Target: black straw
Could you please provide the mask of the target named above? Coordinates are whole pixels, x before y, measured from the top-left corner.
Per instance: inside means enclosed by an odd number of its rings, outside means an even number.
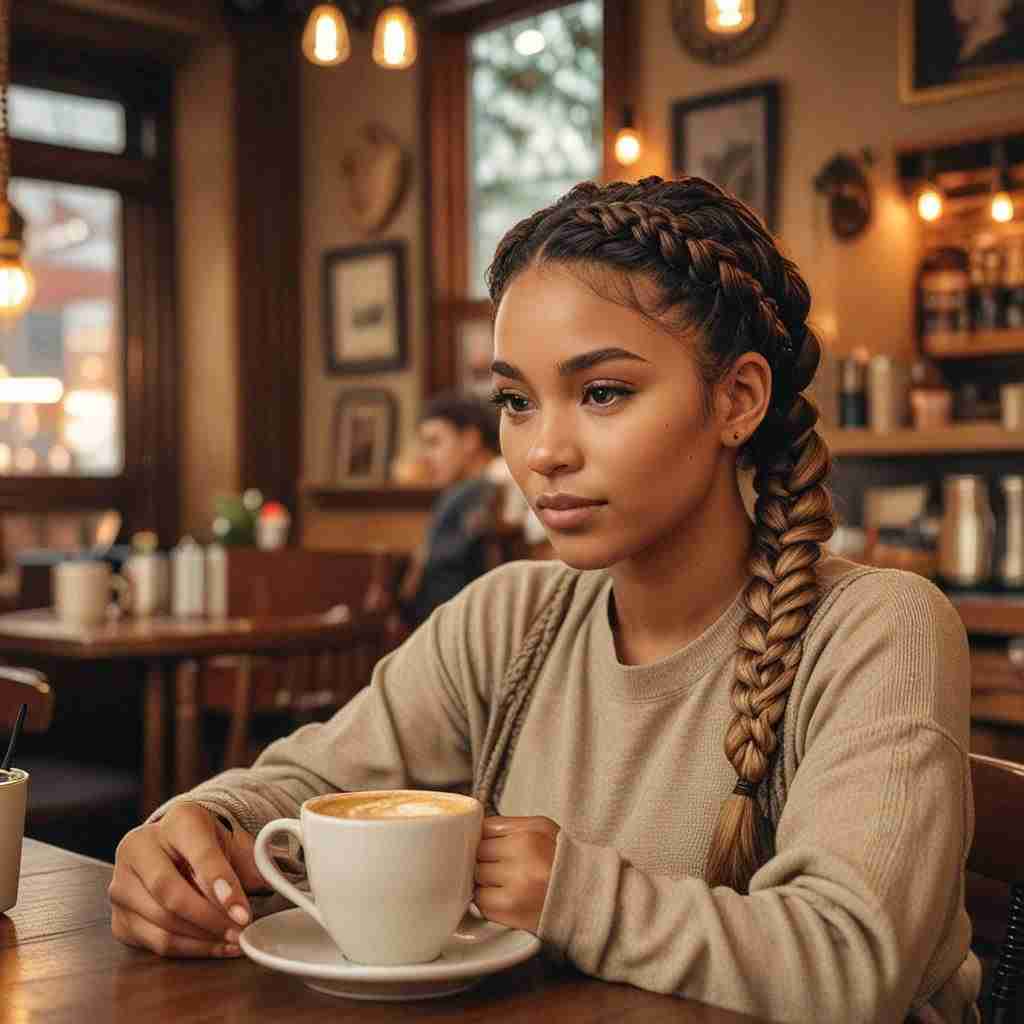
[[[20,708],[16,722],[3,760],[0,764],[0,771],[6,771],[11,763],[17,742],[19,738],[23,723],[28,709],[28,705],[23,703]]]

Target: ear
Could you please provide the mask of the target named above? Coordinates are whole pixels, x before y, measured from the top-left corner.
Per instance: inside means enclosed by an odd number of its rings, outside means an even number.
[[[767,360],[759,353],[748,351],[739,356],[716,387],[715,408],[722,444],[727,447],[738,448],[754,433],[766,414],[769,406],[772,392],[772,372]]]

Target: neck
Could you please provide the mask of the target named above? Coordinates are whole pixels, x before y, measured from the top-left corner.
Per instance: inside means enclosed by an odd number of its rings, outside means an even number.
[[[726,610],[750,576],[747,568],[753,530],[730,462],[694,521],[686,523],[664,544],[612,566],[614,613],[613,621],[620,660],[628,664],[645,663],[665,657],[695,639]]]

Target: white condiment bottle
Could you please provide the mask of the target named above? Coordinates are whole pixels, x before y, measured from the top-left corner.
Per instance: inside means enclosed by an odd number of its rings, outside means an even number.
[[[185,536],[171,552],[172,599],[171,606],[172,615],[185,617],[192,616],[203,616],[205,608],[205,559],[202,547],[190,536]]]
[[[212,618],[225,618],[228,613],[227,549],[224,545],[215,541],[207,546],[205,555],[206,587],[206,614]]]

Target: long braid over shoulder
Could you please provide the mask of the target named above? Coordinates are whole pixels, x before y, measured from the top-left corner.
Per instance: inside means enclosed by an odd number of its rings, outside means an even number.
[[[549,262],[569,265],[590,287],[677,332],[682,342],[691,342],[704,384],[706,412],[710,416],[712,389],[742,352],[761,352],[773,371],[770,409],[740,452],[740,464],[754,470],[755,522],[744,597],[747,613],[741,626],[731,698],[734,713],[724,740],[724,750],[738,777],[734,791],[722,804],[705,867],[705,880],[746,892],[754,872],[772,855],[772,838],[755,799],[778,746],[778,731],[802,654],[802,636],[819,600],[815,565],[835,526],[827,483],[831,460],[826,444],[815,430],[819,411],[802,393],[814,376],[820,357],[820,344],[806,320],[810,305],[809,289],[793,262],[782,253],[758,216],[747,205],[706,180],[690,177],[674,180],[649,177],[636,183],[580,184],[551,206],[518,223],[501,241],[486,277],[495,311],[510,281],[527,266]],[[638,274],[656,283],[655,298],[632,287]]]

